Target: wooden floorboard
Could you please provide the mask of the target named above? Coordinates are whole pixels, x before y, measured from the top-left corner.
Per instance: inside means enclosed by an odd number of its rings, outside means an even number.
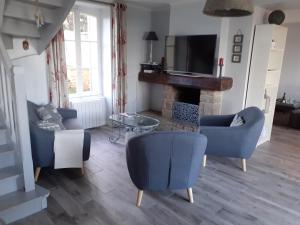
[[[135,207],[135,203],[137,191],[130,179],[127,169],[125,154],[125,147],[123,143],[111,144],[108,140],[111,131],[107,128],[91,130],[92,138],[91,158],[86,164],[86,176],[80,177],[80,170],[72,169],[55,171],[48,169],[42,170],[41,177],[38,183],[51,191],[48,201],[48,209],[42,212],[15,223],[15,225],[97,225],[212,225],[263,225],[293,225],[300,224],[300,131],[285,128],[275,127],[273,133],[271,142],[260,146],[255,152],[252,158],[248,163],[247,174],[241,171],[240,160],[224,158],[208,157],[207,167],[201,170],[201,174],[194,188],[194,204],[189,203],[185,190],[171,192],[157,193],[145,192],[141,208]]]

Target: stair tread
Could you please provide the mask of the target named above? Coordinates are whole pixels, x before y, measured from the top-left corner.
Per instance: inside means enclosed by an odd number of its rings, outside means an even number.
[[[14,147],[13,144],[3,144],[5,145],[0,145],[0,155],[2,153],[9,152],[13,152],[14,151]]]
[[[14,177],[20,175],[19,171],[18,171],[17,167],[13,166],[9,167],[7,167],[0,169],[0,180],[5,179],[10,177]]]
[[[7,209],[14,207],[18,205],[32,200],[36,198],[43,197],[41,196],[48,197],[49,195],[49,191],[37,185],[36,184],[36,189],[32,191],[28,192],[23,191],[21,190],[4,195],[0,197],[0,212]]]

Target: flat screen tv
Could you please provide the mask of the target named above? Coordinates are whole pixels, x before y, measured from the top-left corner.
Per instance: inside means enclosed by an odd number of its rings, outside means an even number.
[[[165,55],[165,70],[174,72],[187,73],[192,73],[213,74],[214,69],[215,55],[217,35],[195,35],[191,36],[166,36]]]

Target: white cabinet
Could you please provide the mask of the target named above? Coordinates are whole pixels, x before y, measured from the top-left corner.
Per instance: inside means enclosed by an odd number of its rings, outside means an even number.
[[[257,106],[265,112],[265,123],[263,132],[259,142],[260,144],[270,140],[272,130],[276,101],[280,79],[285,46],[287,33],[287,27],[266,24],[264,25],[257,25],[255,29],[255,33],[252,54],[249,78],[246,101],[246,107]]]

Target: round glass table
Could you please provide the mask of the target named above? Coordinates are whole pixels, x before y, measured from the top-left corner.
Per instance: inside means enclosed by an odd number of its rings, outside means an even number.
[[[113,131],[113,135],[115,133],[114,130],[116,129],[118,130],[118,134],[111,137],[109,137],[110,142],[114,143],[118,141],[119,140],[121,136],[122,130],[125,130],[126,134],[131,133],[131,135],[125,135],[128,136],[134,136],[145,133],[151,132],[157,128],[159,126],[160,122],[159,120],[146,116],[134,113],[134,114],[125,113],[121,113],[119,114],[114,114],[109,117],[109,118],[112,122]]]

